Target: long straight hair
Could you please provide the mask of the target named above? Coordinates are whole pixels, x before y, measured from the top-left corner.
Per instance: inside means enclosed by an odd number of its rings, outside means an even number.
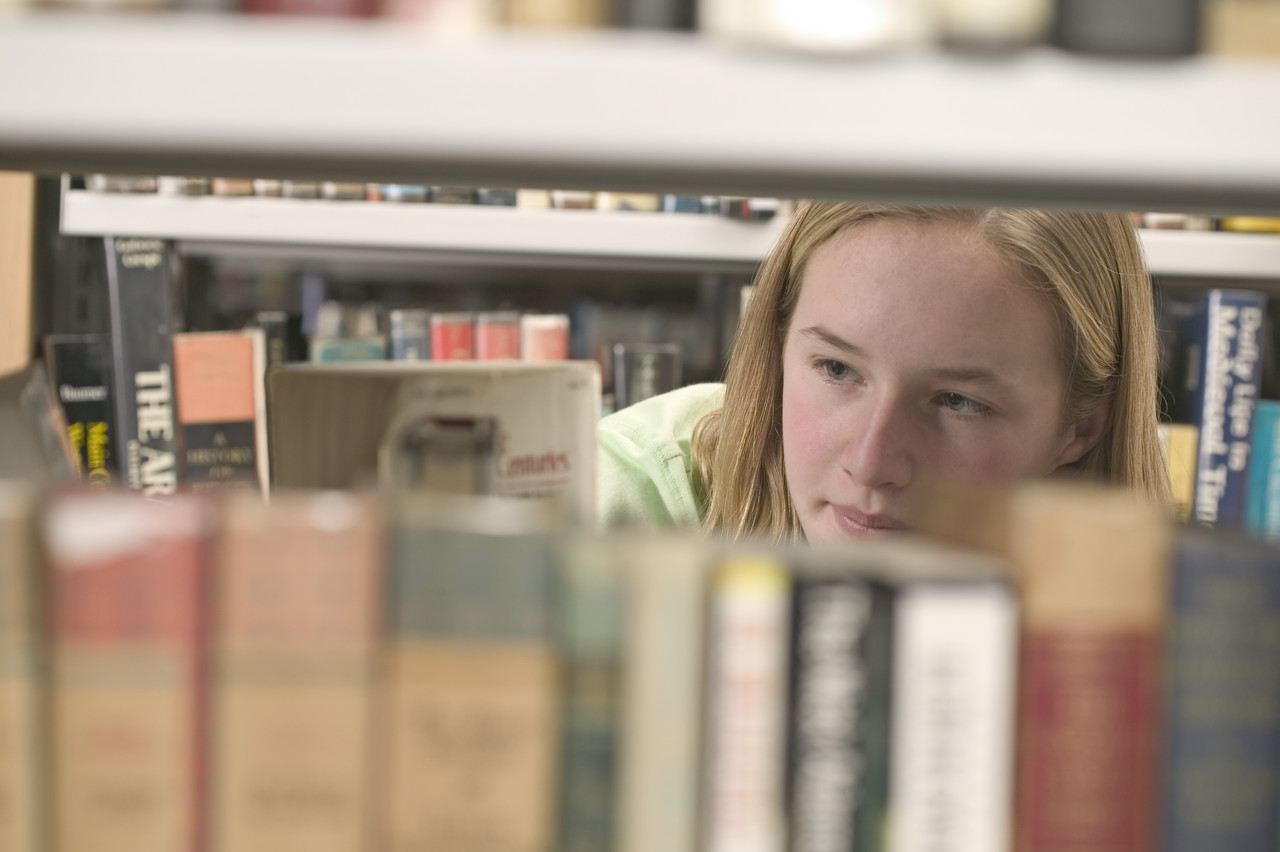
[[[996,208],[979,210],[926,206],[902,206],[803,201],[756,275],[728,363],[724,406],[699,420],[692,441],[693,466],[708,499],[704,528],[731,538],[758,537],[786,542],[803,536],[791,499],[784,470],[781,418],[783,348],[798,299],[805,265],[816,249],[838,233],[870,220],[954,221],[970,227],[974,235],[1023,273],[1027,285],[1047,295],[1057,317],[1066,385],[1063,425],[1064,430],[1111,397],[1110,421],[1101,439],[1069,468],[1096,480],[1129,487],[1169,513],[1173,502],[1158,435],[1158,352],[1151,282],[1133,224],[1122,214]]]

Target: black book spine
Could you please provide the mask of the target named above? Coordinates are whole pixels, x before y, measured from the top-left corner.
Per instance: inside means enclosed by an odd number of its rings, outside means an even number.
[[[793,852],[880,847],[887,793],[888,708],[892,591],[865,577],[851,575],[795,578],[792,598],[791,657],[788,711],[787,801],[789,833],[787,848]]]
[[[172,339],[176,293],[170,244],[153,239],[105,237],[104,244],[106,256],[114,386],[124,484],[153,498],[175,493],[177,481]]]
[[[69,437],[77,458],[79,477],[94,486],[106,486],[117,482],[120,473],[113,395],[111,391],[111,366],[110,339],[104,334],[86,335],[49,335],[44,339],[45,355],[51,379],[66,419]]]

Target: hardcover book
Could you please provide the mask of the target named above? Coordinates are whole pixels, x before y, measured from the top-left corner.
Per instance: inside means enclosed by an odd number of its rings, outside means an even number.
[[[711,578],[706,652],[707,660],[702,844],[708,852],[781,851],[785,843],[784,788],[785,727],[790,576],[786,565],[770,555],[734,554],[726,556]]]
[[[889,585],[846,564],[815,569],[802,564],[795,568],[790,606],[789,681],[787,696],[787,780],[788,848],[794,852],[816,852],[828,849],[883,849],[888,806],[887,799],[893,592]]]
[[[1198,428],[1190,423],[1159,423],[1158,434],[1168,473],[1178,521],[1184,523],[1190,521],[1194,493],[1196,466],[1198,451]],[[1257,459],[1257,447],[1253,455]]]
[[[1190,528],[1179,533],[1174,557],[1168,648],[1168,687],[1165,698],[1163,846],[1168,852],[1198,852],[1209,849],[1274,850],[1277,836],[1277,774],[1280,770],[1280,670],[1274,662],[1280,658],[1280,552],[1272,542]]]
[[[627,628],[625,617],[625,570],[612,541],[593,537],[568,539],[557,550],[556,558],[560,567],[558,623],[563,667],[563,715],[560,734],[560,777],[557,808],[558,848],[562,852],[589,852],[612,848],[614,842],[615,808],[622,701],[621,683],[623,643]]]
[[[212,828],[216,852],[363,852],[372,846],[374,682],[382,587],[384,521],[378,505],[370,499],[341,494],[279,492],[266,507],[254,495],[234,495],[226,504],[217,564],[217,619],[214,629],[212,737],[218,746],[214,763]]]
[[[1186,340],[1190,421],[1199,428],[1195,493],[1192,509],[1192,521],[1197,524],[1243,528],[1247,519],[1248,473],[1253,436],[1254,407],[1261,393],[1261,336],[1266,315],[1267,295],[1259,291],[1215,289],[1205,294],[1197,303],[1195,312],[1186,318],[1178,333]]]
[[[206,674],[205,583],[208,528],[204,505],[189,497],[154,503],[128,491],[95,491],[58,494],[43,517],[51,587],[51,734],[52,812],[57,816],[52,847],[55,852],[93,852],[104,849],[127,849],[133,852],[168,852],[204,849]]]
[[[471,313],[461,312],[435,313],[430,316],[430,359],[438,361],[463,361],[475,358],[476,354],[473,319]]]
[[[112,347],[112,389],[115,396],[120,466],[125,484],[149,497],[162,497],[175,493],[178,482],[177,440],[175,419],[172,335],[175,329],[175,303],[174,258],[170,244],[155,239],[104,237]]]
[[[254,342],[262,333],[254,329],[228,332],[182,332],[173,336],[174,370],[181,453],[180,481],[193,491],[205,491],[248,488],[260,491],[257,455],[259,366],[262,356]]]
[[[1258,400],[1255,412],[1255,421],[1252,454],[1249,473],[1249,493],[1247,507],[1247,531],[1258,536],[1273,539],[1280,539],[1280,400]]]
[[[112,485],[118,477],[116,435],[111,387],[111,359],[109,338],[105,335],[47,335],[44,340],[45,361],[50,373],[50,379],[62,407],[67,423],[68,434],[78,465],[77,473],[80,479],[96,486]]]
[[[682,357],[679,345],[672,343],[618,343],[613,345],[613,353],[615,408],[619,410],[640,401],[680,387],[682,380]]]
[[[445,524],[430,503],[402,503],[392,532],[391,575],[387,590],[388,642],[384,651],[383,781],[381,831],[377,848],[393,852],[429,849],[467,849],[476,852],[543,852],[554,844],[555,781],[558,777],[561,687],[553,617],[555,580],[548,539],[537,531],[486,534]]]
[[[1017,656],[1017,607],[1011,586],[998,578],[909,582],[898,586],[893,618],[892,746],[889,761],[891,826],[889,852],[978,852],[1010,849],[1009,817],[1013,802],[1014,730]]]
[[[713,562],[707,546],[678,537],[644,535],[615,538],[615,552],[625,568],[625,624],[621,723],[619,749],[616,846],[617,852],[692,852],[699,848],[699,792],[702,772],[706,618],[708,578]]]

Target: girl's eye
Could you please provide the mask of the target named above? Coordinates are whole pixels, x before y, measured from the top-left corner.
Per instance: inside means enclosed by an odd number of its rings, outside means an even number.
[[[939,397],[940,402],[947,409],[963,414],[969,414],[982,415],[991,412],[989,407],[960,393],[954,392],[944,392]]]
[[[818,366],[824,376],[829,379],[836,381],[843,381],[855,375],[854,372],[850,366],[842,362],[830,359],[823,359]]]

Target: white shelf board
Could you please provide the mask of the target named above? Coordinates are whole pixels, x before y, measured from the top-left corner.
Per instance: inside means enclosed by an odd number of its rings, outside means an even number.
[[[712,216],[566,210],[534,211],[500,207],[377,203],[265,198],[178,197],[69,191],[63,195],[62,232],[77,235],[146,235],[200,245],[212,253],[234,246],[257,248],[287,245],[296,254],[342,255],[346,251],[373,257],[379,253],[404,259],[421,253],[477,264],[523,259],[624,266],[644,263],[675,267],[751,270],[763,259],[786,225],[782,217],[766,222],[743,222]],[[1280,280],[1280,236],[1216,232],[1144,230],[1140,232],[1150,270],[1156,275]]]
[[[30,11],[0,16],[0,167],[41,171],[228,175],[746,194],[785,197],[852,197],[1242,214],[1280,212],[1280,109],[1280,64],[1230,64],[1204,57],[1181,61],[1109,62],[1041,48],[1005,58],[975,59],[930,52],[840,59],[733,49],[690,34],[617,32],[574,34],[495,33],[468,39],[432,37],[384,23],[169,15],[100,17]]]
[[[1280,280],[1280,235],[1230,232],[1208,232],[1165,230],[1144,230],[1140,232],[1149,268],[1154,275],[1213,278]]]
[[[748,270],[764,258],[786,222],[780,217],[764,222],[746,222],[708,215],[568,210],[521,210],[503,207],[259,198],[187,197],[115,194],[69,191],[63,197],[61,232],[79,235],[142,235],[202,244],[308,247],[331,251],[376,249],[401,254],[406,250],[453,257],[470,257],[474,264],[513,257],[591,261],[624,265],[632,262]]]

